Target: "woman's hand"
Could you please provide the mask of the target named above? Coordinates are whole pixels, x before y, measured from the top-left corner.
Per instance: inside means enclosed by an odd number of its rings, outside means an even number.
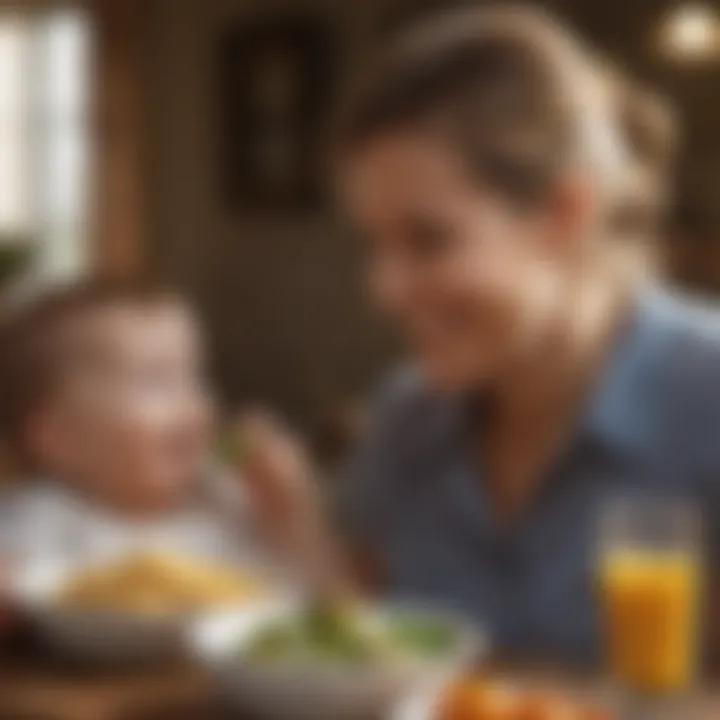
[[[341,554],[323,506],[323,498],[317,476],[308,455],[299,439],[282,422],[266,411],[256,411],[244,414],[234,425],[233,436],[238,452],[235,468],[248,490],[262,526],[271,539],[302,571],[314,591],[326,596],[344,594],[347,586],[340,558]]]
[[[235,469],[246,483],[258,511],[268,520],[282,522],[292,518],[297,518],[298,514],[317,510],[320,502],[319,490],[316,485],[312,465],[302,443],[283,423],[266,411],[254,411],[245,414],[236,421],[232,430],[234,444],[238,449],[238,455],[234,460]]]

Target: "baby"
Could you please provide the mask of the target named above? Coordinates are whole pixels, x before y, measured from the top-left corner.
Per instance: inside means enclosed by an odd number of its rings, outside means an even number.
[[[274,521],[273,492],[251,492],[235,475],[221,475],[211,461],[214,408],[204,380],[203,360],[197,320],[184,300],[166,291],[124,283],[87,283],[52,293],[6,318],[0,350],[1,430],[12,456],[29,477],[0,499],[0,558],[18,568],[45,563],[73,565],[99,561],[146,548],[259,567],[270,567],[276,554],[267,544],[283,523]]]

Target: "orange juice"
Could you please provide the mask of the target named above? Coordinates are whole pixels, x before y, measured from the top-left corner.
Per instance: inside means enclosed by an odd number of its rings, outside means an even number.
[[[696,629],[700,580],[700,564],[693,552],[616,549],[608,552],[602,560],[601,582],[611,669],[618,678],[639,691],[655,693],[677,692],[687,688],[693,679],[695,661]]]

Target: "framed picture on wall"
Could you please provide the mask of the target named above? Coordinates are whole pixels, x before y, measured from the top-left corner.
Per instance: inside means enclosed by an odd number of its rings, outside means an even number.
[[[221,126],[219,153],[223,192],[228,208],[244,212],[289,211],[311,209],[321,203],[323,165],[329,117],[332,110],[338,61],[332,29],[325,19],[314,14],[280,14],[240,19],[225,32],[220,44],[219,93]]]

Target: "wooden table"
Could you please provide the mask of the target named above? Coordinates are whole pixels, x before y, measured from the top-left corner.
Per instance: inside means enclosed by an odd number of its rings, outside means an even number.
[[[0,720],[230,720],[215,703],[210,679],[199,668],[186,666],[130,672],[81,671],[42,663],[34,663],[26,661],[0,664]],[[582,694],[602,694],[602,684],[597,679],[561,672],[530,670],[509,669],[509,675]],[[661,720],[720,720],[720,691],[697,693],[672,714],[663,713]]]
[[[212,694],[209,680],[199,668],[179,667],[110,673],[40,665],[34,666],[25,663],[0,665],[0,720],[130,720],[156,717],[178,719],[192,708],[208,704]]]

